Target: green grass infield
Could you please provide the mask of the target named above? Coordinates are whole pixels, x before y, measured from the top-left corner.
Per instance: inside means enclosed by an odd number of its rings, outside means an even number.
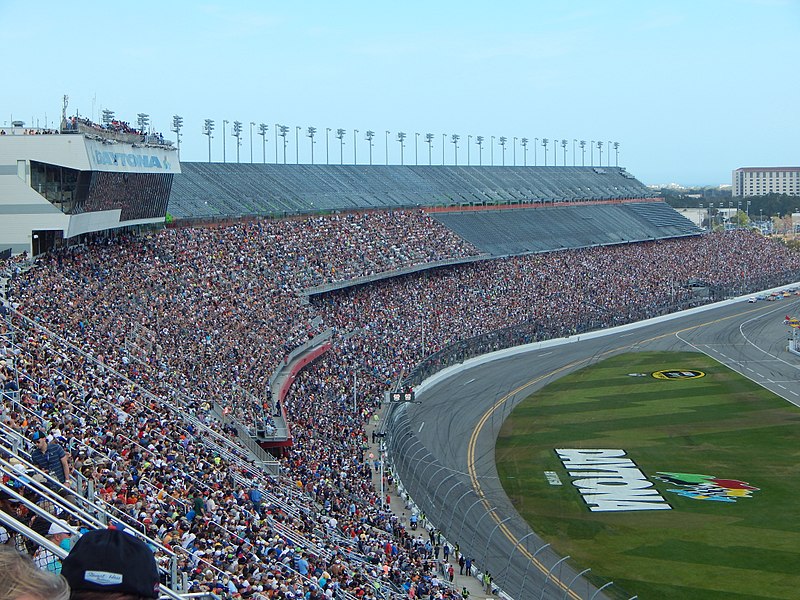
[[[563,555],[570,555],[575,563],[641,599],[795,599],[800,597],[800,409],[700,353],[642,353],[618,355],[559,379],[521,402],[503,425],[496,444],[497,469],[508,496],[533,529]]]

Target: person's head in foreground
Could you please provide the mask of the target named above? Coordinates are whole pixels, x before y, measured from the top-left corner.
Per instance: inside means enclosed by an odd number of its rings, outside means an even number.
[[[65,600],[69,598],[70,590],[65,579],[59,575],[38,569],[28,557],[21,554],[11,547],[5,546],[0,546],[0,600]]]
[[[134,600],[159,598],[159,576],[154,554],[146,544],[131,535],[115,529],[91,530],[84,534],[75,544],[70,553],[63,561],[62,573],[71,587],[71,600]]]

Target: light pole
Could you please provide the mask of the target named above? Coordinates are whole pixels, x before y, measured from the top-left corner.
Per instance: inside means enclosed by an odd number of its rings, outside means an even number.
[[[375,134],[375,132],[371,130],[368,130],[365,135],[365,139],[368,141],[369,153],[369,164],[372,165],[372,151],[374,143],[373,141]]]
[[[329,133],[331,130],[331,128],[326,128],[326,165],[329,164]]]
[[[491,140],[490,149],[490,160],[491,166],[494,166],[493,153],[495,136],[490,136]]]
[[[484,137],[480,135],[479,135],[477,136],[476,137],[476,145],[478,145],[479,149],[479,166],[482,166],[482,145],[484,141]]]
[[[520,141],[521,145],[523,149],[523,163],[526,168],[527,165],[527,148],[529,140],[525,137],[522,137]]]
[[[143,113],[137,113],[137,119],[139,130],[143,136],[147,135],[147,128],[149,124],[149,114]]]
[[[590,166],[594,166],[593,159],[594,140],[590,140]]]
[[[315,142],[314,138],[316,134],[317,130],[314,126],[309,126],[307,129],[307,135],[311,141],[310,145],[311,149],[311,164],[314,165],[314,146]]]
[[[586,141],[582,139],[579,143],[582,153],[582,167],[585,166],[585,151]]]
[[[505,166],[505,154],[507,139],[505,136],[500,136],[498,141],[502,148],[501,157],[502,155],[502,166]]]
[[[286,149],[288,145],[287,136],[289,130],[288,126],[281,125],[279,128],[280,132],[279,134],[283,139],[283,164],[286,164]]]
[[[241,140],[242,126],[242,122],[236,120],[234,123],[232,134],[232,136],[236,138],[236,147],[237,165],[240,161],[240,152]]]
[[[430,133],[426,133],[425,138],[429,146],[429,167],[432,163],[432,142],[434,138],[434,134]]]
[[[544,148],[544,166],[547,166],[547,147],[549,142],[549,138],[542,138],[542,144]]]
[[[513,158],[513,166],[516,166],[516,145],[518,137],[514,136],[512,146],[513,150],[512,154]]]
[[[344,137],[346,133],[345,129],[341,128],[336,129],[336,136],[340,142],[340,165],[344,164],[343,163],[343,153]]]
[[[250,162],[252,165],[253,161],[253,127],[255,126],[255,122],[250,121],[252,122],[249,123],[250,127],[249,131],[250,151]]]
[[[572,149],[573,159],[573,167],[577,166],[576,165],[576,145],[577,139],[573,139]]]
[[[275,139],[275,164],[278,164],[279,160],[278,155],[278,138],[280,134],[280,125],[276,123],[275,125],[274,123]]]
[[[406,133],[401,131],[397,133],[397,140],[399,143],[400,147],[401,165],[404,165],[404,140],[406,137]]]
[[[610,165],[611,151],[613,143],[612,141],[608,141],[606,146],[607,150],[607,166],[610,167]]]
[[[204,127],[203,134],[208,136],[208,162],[211,163],[211,145],[212,133],[214,129],[214,121],[210,119],[205,119],[204,123]]]
[[[259,125],[259,133],[262,137],[262,161],[264,165],[266,162],[265,154],[266,134],[268,127],[264,122]]]
[[[445,156],[446,136],[448,134],[443,133],[442,136],[443,141],[442,150],[442,165],[445,165]]]
[[[567,154],[567,150],[568,140],[562,138],[561,143],[563,151],[563,165],[561,166],[566,166]],[[574,151],[573,154],[574,156]]]
[[[472,135],[468,134],[467,157],[468,155],[468,166],[472,165],[471,164],[470,159],[470,147],[471,143]]]
[[[388,165],[388,137],[391,131],[387,130],[385,132],[385,164]]]
[[[460,135],[456,134],[452,134],[451,139],[452,144],[453,142],[454,148],[454,165],[458,166],[457,158],[458,142],[460,138]]]
[[[599,166],[602,167],[602,155],[603,141],[597,141],[597,147],[599,151]]]
[[[359,132],[359,130],[355,129],[353,131],[353,136],[354,140],[353,144],[354,154],[354,165],[358,164],[357,163],[357,135]]]
[[[296,133],[296,141],[295,146],[296,144],[296,164],[299,164],[299,133],[301,129],[301,126],[297,126],[295,127]]]
[[[173,115],[173,124],[172,131],[176,133],[176,140],[178,157],[180,157],[180,148],[181,134],[181,130],[183,126],[183,118],[178,115]]]
[[[418,143],[419,135],[421,135],[417,132],[415,132],[415,166],[418,166]]]
[[[613,145],[615,152],[615,166],[618,167],[618,161],[619,149],[620,143],[618,142],[614,142]]]
[[[223,163],[227,162],[226,161],[226,139],[225,135],[226,131],[226,125],[230,122],[227,120],[223,120]]]

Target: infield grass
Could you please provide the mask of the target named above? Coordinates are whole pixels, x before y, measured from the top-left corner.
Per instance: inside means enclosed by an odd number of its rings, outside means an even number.
[[[504,424],[496,445],[497,469],[507,493],[531,527],[564,556],[568,554],[583,568],[591,567],[593,575],[613,582],[642,599],[800,599],[800,409],[700,353],[648,353],[621,354],[559,379],[521,402]],[[673,510],[601,513],[591,512],[556,454],[554,448],[623,449],[670,504]],[[697,500],[666,491],[677,486],[653,480],[658,471],[702,474],[748,482],[760,489],[734,503]],[[649,374],[662,369],[696,369],[707,374],[700,379],[658,380]],[[564,485],[554,487],[545,480],[544,471],[555,471]]]

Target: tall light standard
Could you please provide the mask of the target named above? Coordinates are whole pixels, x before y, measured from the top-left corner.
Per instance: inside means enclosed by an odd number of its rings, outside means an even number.
[[[311,155],[311,164],[314,165],[314,148],[315,140],[314,138],[316,134],[317,130],[314,126],[308,126],[307,129],[307,137],[309,137],[311,141],[310,143]]]
[[[582,153],[582,167],[585,166],[585,151],[586,141],[582,139],[579,143]]]
[[[594,140],[590,140],[590,166],[594,166],[593,158],[593,154],[594,144],[595,144]]]
[[[518,137],[514,136],[512,145],[513,151],[512,153],[513,157],[513,166],[516,166],[516,145]]]
[[[470,148],[472,136],[471,134],[468,134],[467,157],[468,155],[468,166],[472,165],[471,164],[470,159]]]
[[[615,166],[618,167],[618,161],[619,149],[620,143],[618,142],[614,142],[613,145],[615,153]]]
[[[336,129],[336,136],[340,142],[340,165],[344,164],[343,163],[343,153],[344,137],[346,133],[345,129],[341,128]]]
[[[183,118],[178,115],[173,115],[173,122],[172,131],[176,133],[176,140],[178,157],[180,157],[180,144],[182,135],[181,130],[183,126]]]
[[[576,145],[577,139],[573,139],[572,149],[573,159],[573,167],[577,166],[576,165]]]
[[[236,120],[234,123],[232,134],[232,136],[236,138],[236,147],[237,165],[240,161],[240,152],[241,140],[242,126],[242,122]]]
[[[253,127],[255,126],[255,122],[250,121],[252,122],[249,123],[250,127],[249,131],[250,151],[250,162],[252,165],[253,161]]]
[[[525,137],[523,137],[520,141],[521,145],[523,149],[523,161],[525,168],[527,165],[527,148],[529,140]]]
[[[368,141],[369,153],[369,164],[372,165],[372,151],[374,143],[373,141],[375,134],[375,132],[371,130],[368,130],[365,135],[365,139]]]
[[[354,165],[357,164],[357,135],[359,132],[359,130],[355,129],[353,131],[353,136],[354,140],[353,144],[354,156]]]
[[[561,144],[563,152],[563,165],[561,166],[566,166],[567,154],[567,150],[568,140],[562,138],[561,143]]]
[[[451,139],[452,144],[453,142],[454,148],[454,165],[458,166],[457,158],[458,142],[460,138],[460,135],[456,134],[452,134]]]
[[[288,145],[287,136],[288,132],[290,128],[282,124],[279,128],[279,134],[283,139],[283,164],[286,164],[286,149]]]
[[[415,166],[418,166],[418,143],[419,135],[421,135],[417,132],[415,132]]]
[[[278,138],[280,134],[280,125],[276,123],[275,125],[274,123],[275,139],[275,164],[278,164],[279,160],[278,155]]]
[[[204,127],[203,134],[208,136],[208,162],[211,163],[211,145],[212,133],[214,129],[214,121],[210,119],[205,119],[204,123]]]
[[[385,164],[388,165],[388,137],[391,131],[387,130],[385,132]]]
[[[329,128],[326,128],[326,165],[329,164],[329,132],[333,129]]]
[[[106,126],[110,125],[113,120],[115,115],[114,111],[107,109],[102,109],[102,121]]]
[[[602,155],[603,141],[597,141],[597,145],[599,152],[599,166],[602,167]]]
[[[301,126],[295,126],[295,130],[296,136],[295,134],[296,141],[295,139],[296,153],[296,164],[299,164],[299,133],[302,128]]]
[[[429,146],[429,167],[432,163],[432,142],[434,138],[434,134],[430,133],[426,133],[425,138]]]
[[[445,156],[446,136],[447,134],[443,133],[442,136],[442,144],[443,142],[442,149],[442,165],[445,165]]]
[[[549,142],[549,138],[542,138],[542,144],[544,148],[544,166],[547,166],[547,147]]]
[[[399,142],[400,150],[401,161],[401,165],[404,165],[404,148],[405,146],[404,141],[406,137],[406,133],[401,131],[397,133],[397,141]]]
[[[505,166],[505,154],[507,139],[505,136],[500,136],[498,141],[502,148],[502,166]]]
[[[226,161],[226,139],[225,135],[226,131],[226,125],[230,122],[227,120],[223,120],[223,163],[227,162]]]
[[[484,141],[484,136],[480,135],[479,135],[477,136],[476,137],[476,145],[478,145],[479,149],[479,166],[482,166],[482,145]]]
[[[139,130],[143,136],[147,134],[147,130],[149,123],[149,114],[143,113],[137,113],[137,121],[139,128]]]
[[[535,136],[534,141],[534,166],[538,166],[537,157],[539,138]]]
[[[490,142],[491,140],[490,149],[490,160],[491,166],[494,166],[493,153],[495,136],[490,136]]]

